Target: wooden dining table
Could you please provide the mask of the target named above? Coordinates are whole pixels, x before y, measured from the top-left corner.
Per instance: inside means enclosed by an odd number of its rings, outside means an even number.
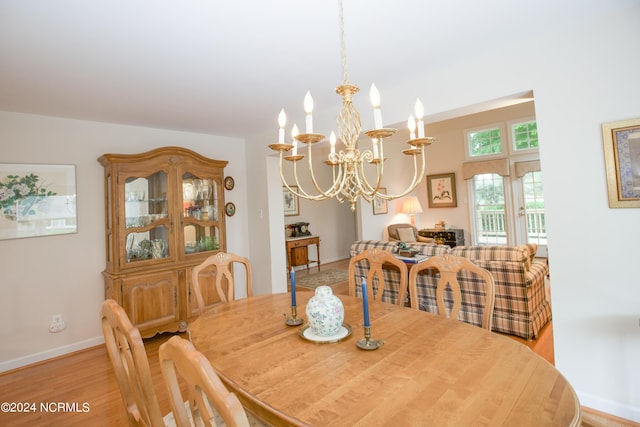
[[[291,315],[290,294],[268,294],[219,304],[195,320],[189,327],[193,343],[208,359],[227,387],[237,395],[247,410],[273,425],[320,426],[458,426],[481,425],[530,426],[572,426],[580,424],[580,406],[573,388],[557,369],[524,345],[501,335],[457,321],[408,308],[380,302],[370,302],[371,338],[383,341],[383,345],[374,351],[360,350],[355,343],[364,336],[362,299],[339,295],[345,309],[345,321],[352,333],[336,343],[317,343],[301,336],[300,330],[306,326],[287,326],[284,315]],[[313,292],[297,292],[298,317],[305,317],[305,306]]]

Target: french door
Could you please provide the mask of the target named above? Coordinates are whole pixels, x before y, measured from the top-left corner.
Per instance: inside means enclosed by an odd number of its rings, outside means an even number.
[[[547,238],[544,201],[541,171],[532,171],[524,174],[513,182],[514,201],[516,210],[515,221],[516,242],[519,244],[526,243],[536,243],[538,247],[537,257],[547,257]]]
[[[526,243],[538,243],[537,257],[547,257],[547,237],[541,172],[539,170],[504,177],[494,173],[475,175],[470,181],[472,200],[471,207],[472,211],[474,244],[483,245],[518,245]]]

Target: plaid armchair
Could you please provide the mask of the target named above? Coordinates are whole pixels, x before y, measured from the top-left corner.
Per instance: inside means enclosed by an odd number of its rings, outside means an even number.
[[[477,265],[490,271],[494,278],[495,286],[495,300],[493,324],[493,330],[521,337],[527,339],[533,339],[537,337],[542,327],[550,321],[552,317],[550,304],[546,297],[544,280],[548,272],[548,266],[546,262],[534,259],[538,246],[534,244],[527,244],[514,247],[494,246],[454,247],[450,252],[454,255],[466,257]]]

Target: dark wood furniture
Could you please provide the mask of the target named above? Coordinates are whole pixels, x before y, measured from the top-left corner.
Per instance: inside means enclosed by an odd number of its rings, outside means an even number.
[[[448,245],[451,247],[460,246],[464,246],[465,242],[463,229],[447,229],[443,230],[437,229],[422,229],[417,232],[420,236],[432,238],[436,240],[436,243]]]
[[[320,240],[319,236],[307,236],[303,237],[297,237],[287,238],[286,241],[287,261],[288,271],[290,272],[294,266],[305,265],[309,271],[309,263],[317,263],[318,270],[319,272],[321,263],[320,258]],[[309,260],[308,247],[310,245],[316,245],[317,260]]]
[[[525,346],[504,336],[454,320],[397,305],[370,301],[371,334],[374,339],[384,340],[384,345],[374,352],[357,349],[356,342],[363,337],[362,299],[340,295],[345,309],[345,322],[352,327],[351,335],[336,343],[322,345],[299,337],[300,328],[287,326],[282,316],[290,307],[290,294],[282,293],[256,296],[217,305],[190,324],[193,343],[209,360],[228,388],[236,394],[247,409],[272,425],[315,426],[377,425],[471,425],[481,420],[484,424],[528,426],[557,425],[580,426],[580,407],[574,390],[558,370]],[[298,313],[303,313],[312,292],[298,292]]]

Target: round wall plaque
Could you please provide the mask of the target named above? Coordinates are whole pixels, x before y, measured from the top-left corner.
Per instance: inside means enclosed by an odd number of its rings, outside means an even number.
[[[233,189],[235,185],[235,181],[234,180],[231,176],[227,176],[224,180],[224,185],[225,189],[230,190],[232,190]]]
[[[225,211],[226,215],[230,217],[234,215],[236,211],[236,208],[234,204],[235,203],[229,202],[225,204]]]

